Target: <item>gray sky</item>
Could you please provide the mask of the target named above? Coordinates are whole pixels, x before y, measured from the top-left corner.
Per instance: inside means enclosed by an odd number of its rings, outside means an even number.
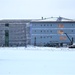
[[[0,19],[10,19],[8,18],[15,19],[20,19],[31,18],[29,19],[34,18],[41,18],[43,15],[43,17],[47,17],[56,16],[54,17],[60,16],[68,18],[72,18],[75,19],[75,0],[0,0]]]

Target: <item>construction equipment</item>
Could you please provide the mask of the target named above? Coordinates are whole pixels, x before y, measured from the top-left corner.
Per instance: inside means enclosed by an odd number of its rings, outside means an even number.
[[[74,42],[73,36],[72,39],[69,37],[67,33],[63,33],[66,34],[67,37],[70,41],[70,45],[73,45],[73,40]]]

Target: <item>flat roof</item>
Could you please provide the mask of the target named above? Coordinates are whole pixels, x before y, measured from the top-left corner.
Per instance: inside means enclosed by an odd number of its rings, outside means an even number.
[[[37,21],[31,21],[31,23],[75,23],[75,21],[42,21],[44,20],[40,21],[36,20]]]
[[[0,23],[22,23],[31,22],[31,19],[3,19],[5,20],[0,20]]]
[[[70,21],[72,20],[59,21],[55,21],[47,20],[33,19],[3,19],[5,20],[0,20],[0,23],[24,23],[28,22],[33,23],[75,23],[75,20]]]

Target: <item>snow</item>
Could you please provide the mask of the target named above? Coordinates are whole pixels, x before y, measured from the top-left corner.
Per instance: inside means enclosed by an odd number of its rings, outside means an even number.
[[[10,47],[9,48],[5,47],[1,47],[0,50],[0,75],[75,75],[75,49],[63,48],[58,48],[42,47],[26,47],[28,48],[22,47],[12,47],[14,48]]]

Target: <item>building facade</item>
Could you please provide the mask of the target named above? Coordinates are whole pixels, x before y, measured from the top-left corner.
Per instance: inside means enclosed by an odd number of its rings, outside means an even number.
[[[27,26],[30,21],[31,20],[1,20],[0,23],[0,46],[26,46],[26,45],[28,41],[28,30],[27,32],[28,27]]]
[[[28,45],[39,46],[49,46],[47,45],[52,46],[62,46],[63,44],[70,45],[74,43],[75,43],[75,21],[41,21],[35,20],[37,21],[33,20],[35,21],[31,20],[1,20],[0,23],[0,46],[11,46],[9,47],[13,46],[11,47],[18,46],[24,46]]]
[[[73,44],[75,41],[75,21],[35,21],[31,22],[31,26],[30,24],[31,28],[31,45],[41,46],[52,45],[58,45],[62,46],[64,44]]]

